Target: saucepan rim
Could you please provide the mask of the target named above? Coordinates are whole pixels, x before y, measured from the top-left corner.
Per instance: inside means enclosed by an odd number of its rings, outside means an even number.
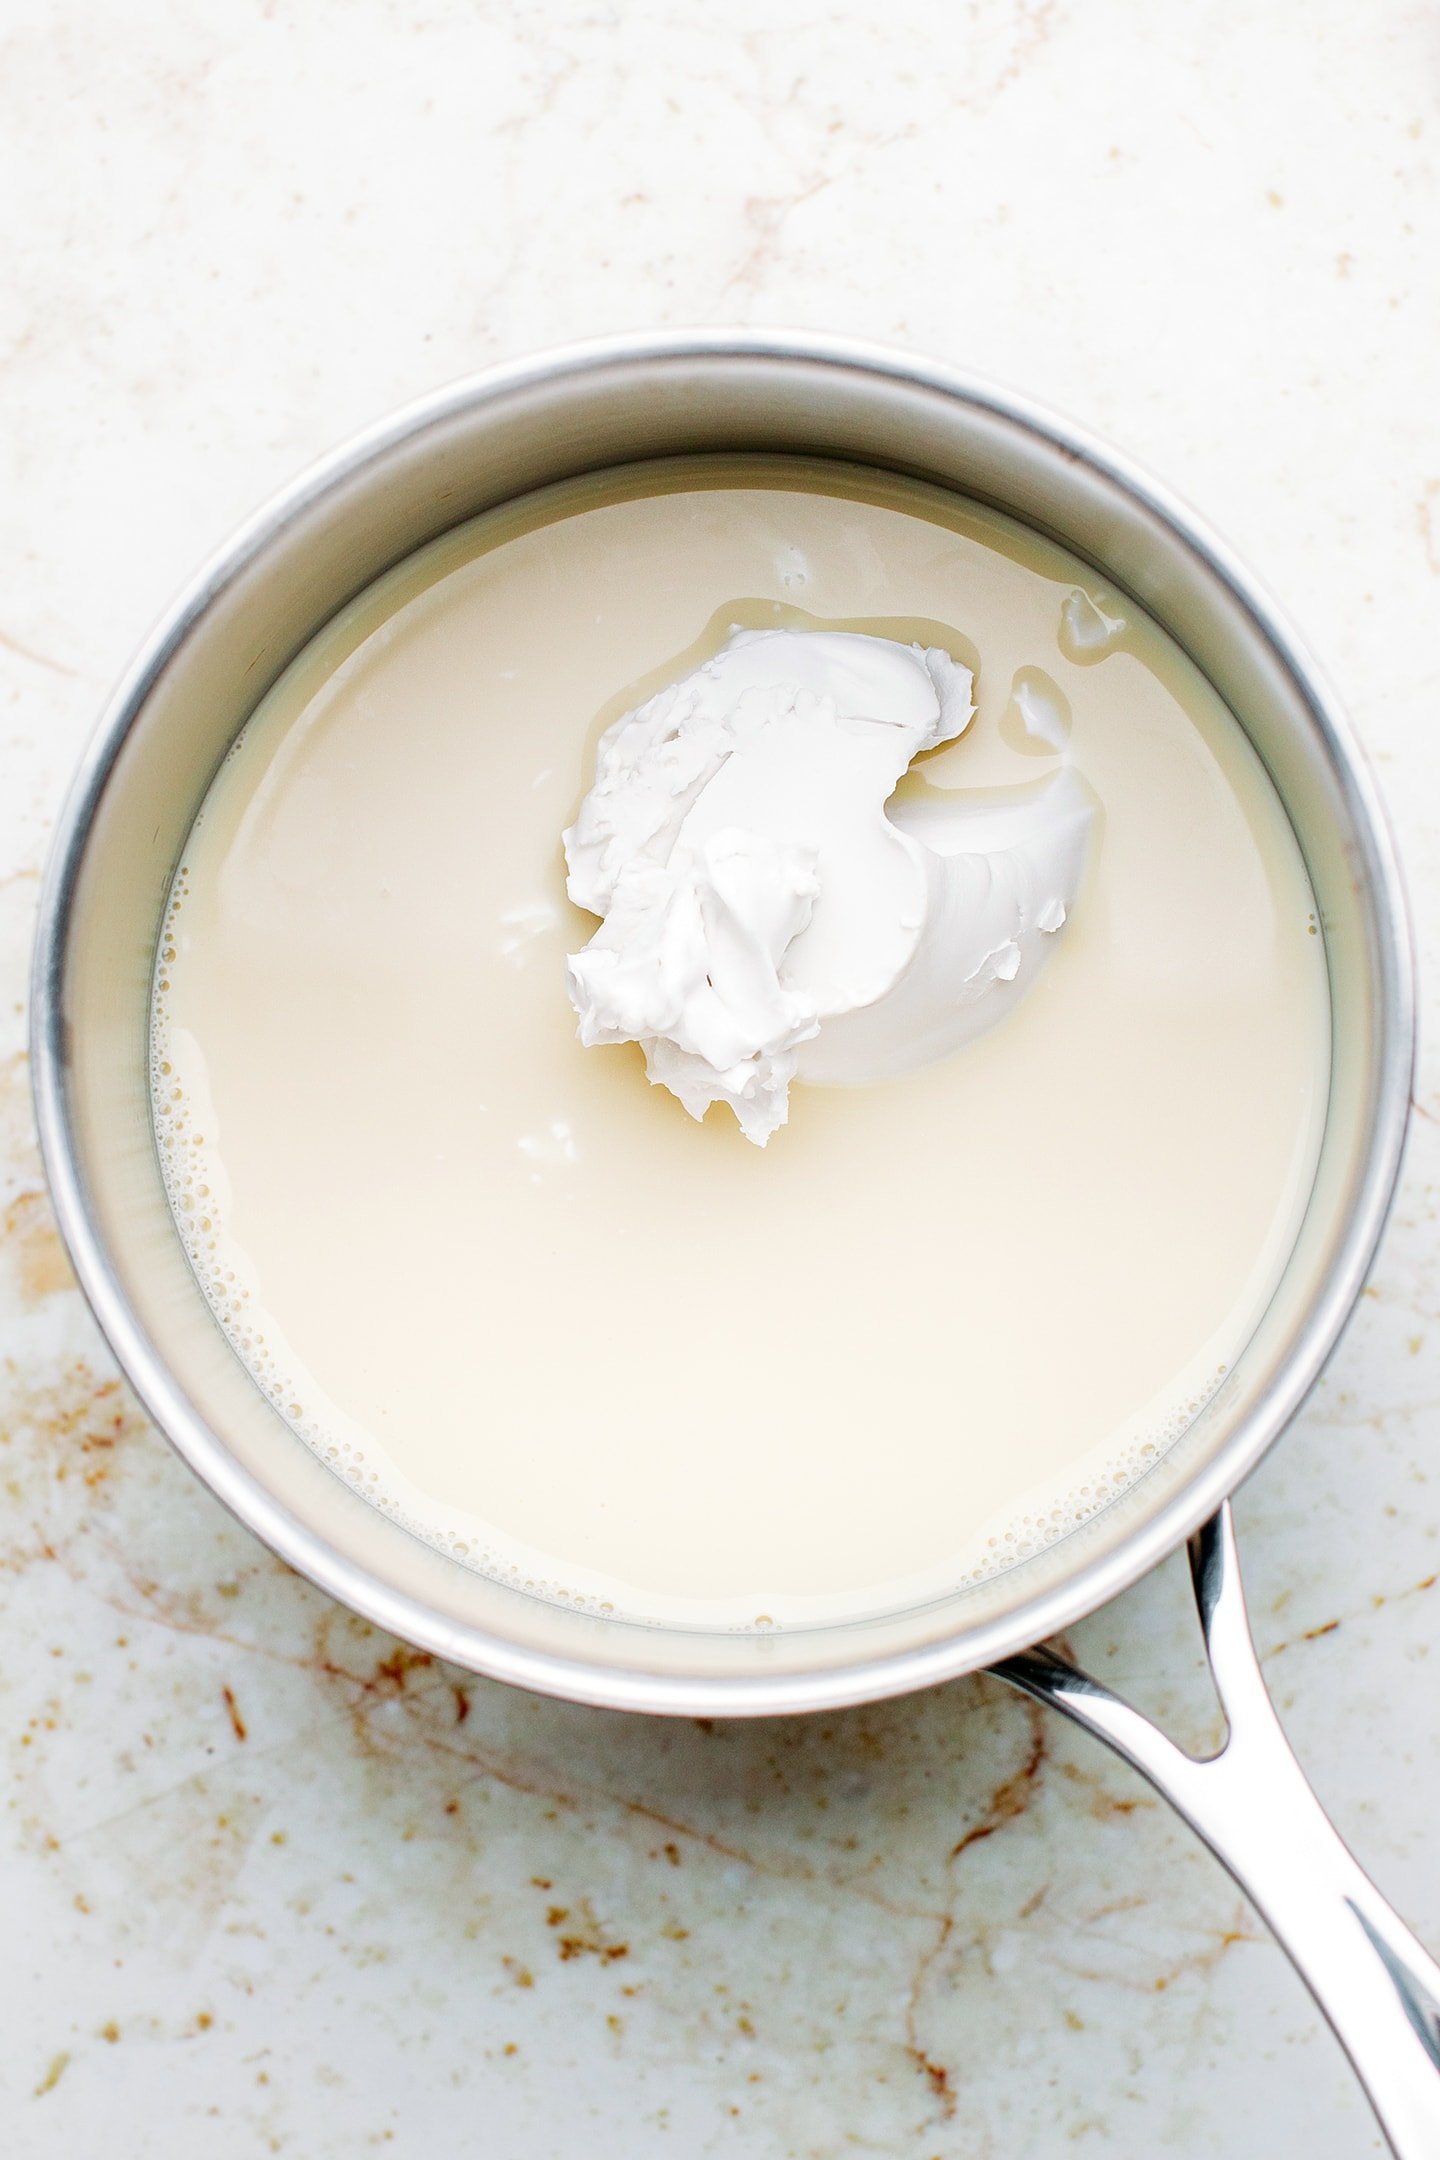
[[[300,1573],[375,1624],[451,1662],[532,1690],[594,1705],[664,1714],[747,1715],[817,1710],[909,1692],[994,1662],[1064,1629],[1130,1586],[1195,1530],[1252,1470],[1294,1416],[1317,1379],[1363,1289],[1399,1178],[1411,1097],[1415,1030],[1413,955],[1408,910],[1393,842],[1370,772],[1324,675],[1264,588],[1192,509],[1110,445],[1024,396],[950,365],[850,338],[787,330],[653,332],[583,341],[484,370],[406,406],[328,454],[259,510],[203,567],[151,633],[105,708],[61,811],[41,891],[32,980],[32,1076],[38,1130],[55,1212],[84,1294],[114,1355],[149,1414],[189,1465],[243,1523]],[[217,599],[299,516],[413,435],[512,392],[620,366],[692,361],[794,361],[943,394],[1016,426],[1066,458],[1083,462],[1172,529],[1247,613],[1306,700],[1331,776],[1362,844],[1355,872],[1366,884],[1377,937],[1377,1073],[1367,1147],[1335,1253],[1288,1354],[1262,1396],[1180,1490],[1109,1551],[1077,1556],[1077,1566],[1010,1611],[899,1650],[847,1660],[845,1629],[835,1628],[835,1663],[801,1672],[757,1668],[743,1675],[640,1672],[537,1649],[449,1617],[373,1573],[278,1500],[234,1455],[186,1396],[132,1305],[87,1195],[67,1082],[65,970],[86,850],[108,779],[162,672]]]

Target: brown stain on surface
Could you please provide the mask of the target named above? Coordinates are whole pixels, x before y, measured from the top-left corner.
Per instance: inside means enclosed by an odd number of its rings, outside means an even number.
[[[1015,13],[1016,42],[1008,61],[995,78],[988,102],[992,101],[1020,79],[1051,36],[1056,24],[1056,0],[1023,0]]]
[[[905,1774],[924,1727],[881,1709],[820,1721],[780,1721],[744,1739],[705,1720],[664,1728],[694,1742],[695,1760],[637,1741],[619,1753],[581,1741],[591,1714],[505,1714],[510,1697],[374,1630],[293,1578],[282,1565],[227,1530],[214,1563],[179,1558],[174,1538],[148,1534],[149,1501],[192,1492],[119,1385],[76,1360],[56,1370],[6,1376],[5,1422],[23,1448],[36,1503],[11,1511],[12,1550],[0,1543],[0,1563],[59,1568],[139,1646],[144,1636],[132,1621],[222,1647],[220,1670],[196,1663],[212,1715],[219,1690],[236,1744],[250,1742],[243,1773],[252,1773],[270,1669],[311,1675],[312,1725],[338,1726],[348,1754],[367,1769],[369,1802],[463,1861],[478,1847],[469,1795],[488,1785],[521,1797],[532,1832],[553,1821],[556,1839],[606,1839],[661,1862],[664,1902],[634,1915],[599,1873],[581,1894],[562,1851],[535,1888],[558,1887],[548,1934],[556,1964],[618,1968],[606,1992],[632,1977],[648,1987],[647,1961],[665,1942],[693,1941],[689,1952],[664,1952],[676,1971],[697,1957],[707,1929],[706,1863],[743,1866],[755,1880],[813,1887],[817,1907],[839,1897],[912,1924],[919,1954],[901,2035],[892,2004],[887,2045],[902,2044],[934,2111],[953,2116],[961,2074],[925,2015],[930,1975],[953,1945],[956,1922],[945,1887],[932,1884],[948,1847],[945,1800],[919,1834],[924,1863],[913,1883],[881,1868],[899,1820],[845,1795],[847,1782]],[[1004,1754],[962,1805],[952,1860],[1022,1816],[1044,1781],[1044,1713],[1017,1705],[1003,1714]],[[185,1801],[163,1855],[188,1865],[186,1900],[201,1889],[206,1926],[224,1909],[248,1844],[268,1826],[224,1787],[225,1814]],[[946,1692],[945,1724],[993,1701],[978,1683]],[[501,1964],[516,1990],[547,1983],[519,1956]],[[701,1900],[673,1914],[675,1895]],[[201,1494],[190,1503],[223,1521]],[[545,1867],[548,1849],[524,1856]],[[936,1752],[937,1775],[953,1758]],[[733,2028],[748,2038],[745,2012]]]
[[[76,1359],[49,1370],[41,1386],[32,1388],[12,1358],[0,1355],[0,1465],[9,1504],[0,1520],[0,1570],[16,1574],[35,1561],[58,1563],[83,1587],[90,1587],[78,1559],[86,1539],[103,1546],[110,1501],[109,1485],[133,1444],[150,1432],[117,1378],[100,1379],[84,1359]]]
[[[617,1962],[630,1956],[630,1944],[612,1938],[602,1926],[589,1899],[582,1895],[572,1907],[551,1906],[547,1912],[546,1925],[557,1931],[557,1949],[560,1962],[569,1962],[583,1956],[596,1956],[604,1965]]]
[[[22,1305],[28,1309],[73,1285],[73,1277],[44,1192],[30,1097],[28,1057],[21,1051],[0,1062],[0,1197],[8,1194],[0,1221],[0,1252],[6,1253],[15,1269]]]
[[[919,2008],[924,1989],[933,1968],[946,1949],[953,1931],[953,1917],[947,1913],[941,1917],[935,1939],[919,1961],[905,2009],[905,2052],[915,2067],[923,2076],[944,2117],[948,2119],[956,2113],[957,2102],[948,2067],[936,2059],[922,2043],[919,2034]]]
[[[972,1846],[994,1835],[1007,1824],[1025,1812],[1033,1796],[1033,1790],[1048,1756],[1048,1737],[1043,1713],[1033,1704],[1030,1708],[1031,1730],[1030,1748],[1024,1762],[1016,1773],[996,1788],[980,1821],[967,1832],[952,1849],[951,1858],[956,1859]]]
[[[953,1845],[949,1857],[951,1867],[968,1849],[993,1836],[1026,1813],[1039,1788],[1050,1750],[1046,1714],[1037,1704],[1027,1702],[1022,1705],[1028,1728],[1028,1745],[1019,1769],[995,1786],[977,1822]],[[910,1987],[904,2015],[905,2054],[923,2076],[943,2118],[953,2118],[959,2104],[950,2069],[922,2042],[919,2025],[921,2005],[931,1974],[949,1945],[954,1931],[954,1914],[949,1909],[938,1916],[934,1938],[918,1961]],[[1043,1891],[1029,1905],[1032,1912],[1043,1899]]]
[[[32,1308],[48,1297],[74,1286],[74,1279],[62,1241],[54,1225],[46,1197],[39,1189],[23,1191],[8,1205],[0,1219],[0,1245],[6,1246],[15,1264],[22,1301]]]
[[[37,650],[8,632],[0,630],[0,647],[35,666],[54,674],[73,679],[77,670]]]
[[[71,2057],[69,2051],[61,2051],[53,2056],[43,2076],[34,2089],[34,2096],[38,2098],[43,2097],[55,2089],[69,2064]]]
[[[1097,1822],[1127,1817],[1137,1811],[1157,1808],[1159,1804],[1154,1798],[1144,1794],[1121,1796],[1110,1791],[1101,1778],[1078,1763],[1067,1761],[1061,1765],[1061,1774],[1069,1785],[1085,1792],[1088,1796],[1089,1813]]]
[[[389,1655],[377,1661],[374,1676],[376,1685],[400,1693],[407,1687],[410,1674],[417,1671],[425,1671],[434,1667],[436,1661],[432,1655],[397,1642]],[[462,1711],[457,1715],[457,1723],[462,1722],[466,1712]]]
[[[590,1748],[581,1735],[606,1731],[603,1716],[512,1707],[512,1698],[380,1633],[318,1595],[265,1554],[227,1546],[216,1569],[177,1574],[164,1546],[128,1539],[114,1492],[71,1479],[64,1515],[44,1518],[43,1561],[61,1565],[89,1595],[130,1618],[224,1647],[225,1661],[207,1682],[210,1706],[219,1690],[237,1743],[247,1738],[272,1667],[312,1674],[316,1711],[346,1735],[346,1750],[370,1772],[369,1803],[453,1855],[467,1882],[481,1810],[452,1803],[485,1785],[523,1797],[531,1834],[568,1841],[578,1857],[603,1838],[660,1862],[664,1901],[632,1915],[605,1872],[575,1881],[572,1859],[530,1878],[531,1922],[555,1946],[551,1980],[521,1944],[494,1944],[513,2002],[560,1980],[558,1965],[613,1973],[606,1994],[633,1976],[645,1990],[660,1941],[641,1940],[637,1926],[678,1945],[692,1934],[671,1917],[675,1893],[701,1898],[690,1951],[664,1954],[688,1970],[706,1939],[705,1862],[742,1865],[757,1879],[814,1886],[816,1904],[842,1897],[916,1924],[918,1959],[901,2028],[892,2004],[887,2045],[900,2041],[932,2114],[954,2117],[962,2074],[927,2014],[929,1980],[955,1940],[949,1893],[925,1878],[931,1859],[938,1869],[1021,1816],[1044,1783],[1043,1712],[975,1682],[945,1691],[944,1725],[1003,1703],[1003,1754],[959,1819],[971,1825],[951,1848],[940,1787],[934,1817],[916,1830],[927,1859],[915,1884],[872,1877],[899,1821],[845,1796],[846,1783],[877,1771],[876,1793],[907,1766],[926,1726],[896,1711],[868,1710],[825,1721],[785,1720],[746,1732],[665,1725],[666,1747],[645,1744],[655,1728],[639,1722],[624,1749]],[[100,1381],[77,1362],[31,1412],[46,1472],[119,1466],[131,1434],[149,1437],[115,1381]],[[226,1790],[226,1816],[204,1815],[210,1846],[189,1856],[213,1893],[206,1908],[212,1926],[261,1817],[246,1815]],[[756,2020],[736,2004],[733,2030],[749,2040]],[[171,1471],[163,1450],[153,1448],[150,1470]],[[532,1847],[524,1858],[545,1868],[550,1851]],[[198,1841],[203,1810],[194,1808],[190,1843]],[[251,1662],[238,1673],[229,1652],[245,1652]],[[713,1953],[726,1971],[723,1927]],[[827,1799],[829,1816],[808,1815]]]
[[[1347,1617],[1353,1619],[1358,1616],[1339,1616],[1319,1625],[1304,1630],[1295,1637],[1283,1639],[1270,1646],[1264,1653],[1264,1661],[1275,1658],[1301,1643],[1319,1640],[1339,1630]],[[1376,1611],[1407,1601],[1411,1598],[1428,1592],[1437,1585],[1437,1574],[1433,1572],[1413,1583],[1391,1593],[1375,1593],[1369,1601],[1369,1610]]]
[[[1440,478],[1426,484],[1416,505],[1416,523],[1428,568],[1433,575],[1440,576],[1440,533],[1437,529],[1437,505],[1440,501]]]

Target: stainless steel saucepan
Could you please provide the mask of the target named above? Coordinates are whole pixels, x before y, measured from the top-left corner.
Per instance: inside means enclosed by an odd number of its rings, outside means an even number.
[[[1372,783],[1329,690],[1263,593],[1191,513],[1107,447],[1024,402],[945,367],[837,339],[721,332],[598,342],[490,371],[404,411],[326,461],[252,521],[198,577],[151,639],[108,708],[64,809],[44,891],[36,955],[34,1072],[39,1126],[58,1216],[86,1295],[135,1391],[184,1458],[241,1520],[303,1574],[375,1623],[463,1667],[576,1701],[655,1713],[717,1716],[809,1711],[900,1693],[986,1666],[1083,1725],[1139,1768],[1220,1857],[1281,1939],[1352,2058],[1395,2152],[1411,2160],[1440,2155],[1440,1971],[1372,1888],[1323,1815],[1282,1737],[1248,1633],[1227,1500],[1305,1400],[1363,1287],[1398,1173],[1408,1111],[1414,1027],[1410,945],[1401,882]],[[293,1434],[254,1387],[213,1321],[172,1226],[152,1141],[147,1084],[147,1002],[157,930],[171,872],[210,776],[255,703],[320,625],[382,571],[459,521],[551,481],[637,459],[707,451],[771,451],[835,457],[913,475],[998,506],[1070,547],[1147,607],[1205,672],[1253,740],[1287,808],[1309,869],[1325,941],[1335,1027],[1329,1108],[1315,1184],[1294,1254],[1250,1345],[1194,1424],[1149,1473],[1079,1531],[962,1595],[883,1619],[765,1635],[691,1633],[599,1620],[527,1597],[439,1555],[352,1494]],[[1189,1537],[1202,1629],[1230,1738],[1214,1758],[1193,1760],[1130,1707],[1039,1644],[1114,1596]]]

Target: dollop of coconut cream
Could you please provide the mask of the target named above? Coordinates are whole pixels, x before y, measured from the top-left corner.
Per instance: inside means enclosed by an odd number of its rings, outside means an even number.
[[[570,899],[604,920],[588,944],[568,959],[568,986],[585,1046],[638,1041],[652,1082],[669,1088],[697,1120],[717,1101],[730,1105],[749,1139],[763,1146],[787,1117],[791,1080],[844,1086],[884,1079],[946,1055],[999,1021],[1034,978],[1080,887],[1092,818],[1091,797],[1068,765],[1021,797],[948,794],[890,801],[915,756],[961,735],[973,719],[972,673],[944,652],[848,632],[736,630],[716,656],[619,719],[600,740],[593,784],[564,838]]]

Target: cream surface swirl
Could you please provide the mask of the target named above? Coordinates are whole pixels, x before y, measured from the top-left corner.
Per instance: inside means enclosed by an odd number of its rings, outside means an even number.
[[[845,1086],[886,1078],[944,1055],[997,1022],[1034,978],[1048,942],[1063,924],[1083,875],[1092,811],[1089,794],[1067,765],[1024,795],[943,794],[893,801],[897,784],[918,754],[960,737],[974,717],[972,673],[944,651],[846,631],[736,630],[719,653],[618,720],[600,740],[594,781],[564,839],[570,899],[604,919],[589,944],[568,959],[568,986],[585,1046],[639,1042],[650,1074],[699,1119],[716,1102],[728,1103],[748,1138],[763,1146],[787,1117],[791,1080]]]

